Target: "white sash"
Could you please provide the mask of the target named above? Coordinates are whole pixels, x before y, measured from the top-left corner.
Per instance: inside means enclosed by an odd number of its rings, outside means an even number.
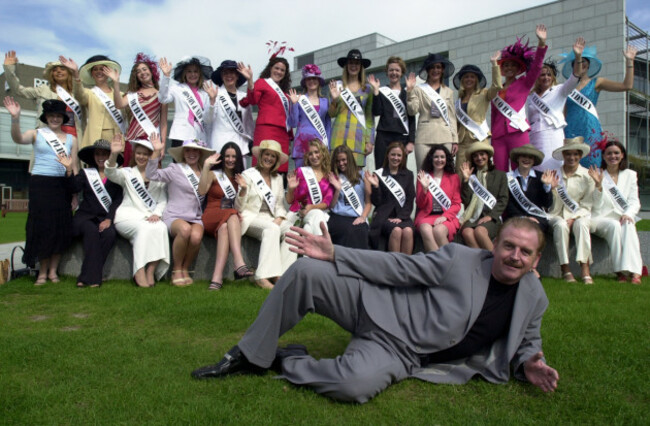
[[[402,124],[405,130],[405,135],[409,134],[408,118],[406,108],[404,104],[400,98],[388,87],[381,87],[379,90],[390,102],[401,121]]]
[[[127,95],[128,104],[134,116],[142,128],[146,133],[149,137],[153,133],[157,133],[158,131],[154,125],[149,117],[142,108],[139,102],[137,92],[129,92]]]
[[[185,102],[191,110],[195,117],[198,122],[201,131],[204,131],[205,127],[204,119],[203,114],[203,110],[200,104],[189,87],[185,88],[181,86],[180,89],[182,95]]]
[[[53,151],[56,157],[63,155],[67,156],[68,154],[64,143],[61,142],[53,131],[50,128],[44,127],[37,130],[41,135]]]
[[[627,210],[629,206],[627,200],[613,180],[607,171],[604,171],[603,187],[607,192],[614,203],[615,207],[619,214],[623,214]]]
[[[141,179],[141,175],[137,168],[134,167],[130,168],[126,168],[125,171],[128,170],[130,175],[127,180],[130,186],[135,192],[140,200],[152,213],[155,211],[157,204],[156,200],[153,198],[143,183]]]
[[[288,122],[290,112],[290,108],[289,101],[285,95],[276,83],[270,78],[266,78],[265,80],[270,87],[274,90],[280,99],[284,109],[285,113],[285,124],[287,131],[290,129]]]
[[[95,94],[105,107],[108,112],[120,129],[122,133],[126,133],[126,123],[120,111],[116,107],[113,100],[108,97],[106,93],[96,86],[91,89],[94,94]],[[117,95],[120,96],[119,92]]]
[[[427,96],[433,105],[437,108],[448,127],[450,125],[448,108],[443,98],[427,83],[424,83],[419,85],[419,86]]]
[[[220,186],[223,191],[226,198],[235,200],[237,192],[232,184],[230,180],[224,172],[215,170],[213,172]]]
[[[541,112],[545,120],[551,124],[557,129],[562,127],[566,125],[566,121],[564,120],[563,111],[561,110],[555,110],[550,107],[538,94],[533,92],[529,97],[532,105],[540,112]],[[552,88],[548,90],[554,90]]]
[[[569,195],[563,181],[562,180],[556,188],[557,193],[560,199],[571,212],[574,213],[579,209],[578,205]]]
[[[441,187],[436,184],[433,177],[429,176],[429,180],[428,189],[431,194],[436,202],[442,207],[444,211],[448,210],[451,206],[451,201],[445,192],[441,188]]]
[[[311,167],[300,167],[308,187],[310,198],[313,205],[321,203],[323,199],[319,184],[315,174]]]
[[[243,172],[245,174],[251,179],[256,186],[258,190],[262,195],[262,197],[266,203],[270,211],[271,215],[275,216],[276,198],[271,189],[267,184],[257,169],[253,168],[249,168]]]
[[[366,126],[364,111],[361,106],[352,93],[348,88],[347,88],[340,92],[340,96],[344,102],[365,130]]]
[[[548,218],[547,214],[540,208],[529,200],[526,196],[519,183],[512,173],[512,172],[507,173],[508,185],[511,194],[515,199],[522,209],[527,213],[531,215],[546,219]]]
[[[590,100],[580,92],[576,88],[569,94],[568,98],[575,102],[577,104],[591,114],[598,120],[598,114],[596,108]]]
[[[495,198],[479,181],[476,175],[472,175],[469,180],[469,185],[472,190],[481,201],[491,209],[495,206],[496,202]]]
[[[309,100],[305,95],[301,95],[298,100],[298,103],[314,128],[316,129],[320,136],[322,142],[325,146],[329,146],[329,142],[326,130],[324,125],[319,115],[319,114]]]
[[[109,209],[112,203],[112,199],[106,189],[101,179],[98,171],[94,168],[85,168],[84,171],[88,181],[97,199],[100,203],[106,212],[109,212]]]
[[[489,135],[489,128],[485,119],[479,126],[462,108],[461,102],[458,98],[455,105],[456,109],[456,115],[458,120],[467,130],[471,132],[478,141],[482,141],[486,139]]]
[[[525,112],[525,108],[518,112],[511,107],[510,105],[497,95],[492,101],[492,103],[503,116],[509,121],[509,125],[516,129],[524,132],[530,129],[529,125],[526,121]]]
[[[354,210],[357,216],[361,216],[363,212],[363,207],[359,198],[358,195],[349,181],[342,173],[339,177],[341,181],[341,190],[348,203]]]
[[[246,135],[244,129],[243,124],[239,116],[237,115],[235,106],[234,106],[230,97],[223,94],[226,90],[224,86],[221,86],[217,97],[217,101],[222,110],[225,114],[233,130],[242,136],[248,139],[252,139],[252,136]]]
[[[183,172],[193,189],[199,205],[199,207],[202,211],[202,205],[204,197],[199,194],[198,188],[199,184],[199,180],[194,172],[188,164],[182,163],[181,166]]]
[[[391,175],[382,176],[383,169],[381,168],[374,171],[374,172],[389,190],[398,202],[401,208],[405,206],[406,196],[405,192],[401,186]]]
[[[61,86],[57,84],[56,91],[57,94],[66,105],[72,110],[76,117],[80,123],[82,121],[81,116],[82,118],[82,110],[80,104]]]

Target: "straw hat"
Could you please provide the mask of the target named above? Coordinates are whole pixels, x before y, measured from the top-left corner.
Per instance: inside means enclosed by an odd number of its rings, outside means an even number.
[[[553,158],[559,161],[563,161],[563,151],[576,150],[581,152],[581,158],[583,158],[590,153],[590,146],[584,143],[584,139],[581,135],[573,138],[568,139],[564,139],[564,145],[561,147],[554,150],[552,154]]]
[[[197,149],[201,151],[201,155],[198,161],[201,163],[209,156],[215,153],[215,151],[210,149],[206,146],[206,143],[197,139],[192,139],[188,140],[185,140],[181,146],[174,147],[169,149],[168,152],[177,163],[184,163],[185,161],[183,151],[186,148],[192,148]]]
[[[467,161],[471,162],[472,156],[475,152],[484,151],[488,153],[489,157],[493,157],[494,153],[494,149],[489,143],[485,142],[475,142],[466,150],[465,155]]]
[[[89,58],[84,65],[81,66],[79,73],[80,78],[84,84],[91,86],[95,86],[95,80],[92,78],[91,71],[94,66],[100,65],[104,65],[117,71],[119,75],[121,72],[121,66],[116,62],[104,55],[96,55]]]
[[[516,163],[519,156],[526,155],[534,158],[534,167],[542,163],[544,159],[544,154],[529,143],[522,146],[514,149],[510,152],[509,156],[511,161]]]
[[[261,160],[261,154],[266,150],[270,150],[275,152],[279,155],[279,160],[274,168],[276,171],[278,167],[288,161],[288,155],[283,152],[281,146],[277,141],[271,140],[262,140],[258,146],[253,146],[252,151],[253,155],[259,163]]]

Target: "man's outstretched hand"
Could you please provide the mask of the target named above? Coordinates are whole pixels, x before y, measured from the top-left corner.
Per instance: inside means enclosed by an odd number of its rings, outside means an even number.
[[[556,389],[559,378],[557,371],[549,366],[542,360],[543,354],[542,352],[538,352],[530,358],[524,363],[524,373],[529,382],[538,387],[545,392],[552,392]]]
[[[311,258],[333,262],[334,260],[334,248],[325,222],[321,222],[320,226],[323,236],[317,236],[299,227],[293,226],[290,228],[292,232],[286,233],[286,241],[291,245],[290,250],[298,254],[305,255]]]

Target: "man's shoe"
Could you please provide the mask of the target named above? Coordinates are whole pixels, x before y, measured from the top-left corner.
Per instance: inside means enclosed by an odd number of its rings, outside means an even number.
[[[206,366],[193,371],[191,374],[193,378],[198,379],[218,378],[240,374],[254,374],[259,375],[263,374],[267,370],[249,362],[238,346],[233,346],[217,364]]]
[[[283,348],[278,348],[276,352],[276,356],[271,366],[271,369],[279,373],[282,373],[282,363],[287,357],[294,356],[301,356],[308,355],[307,349],[304,345],[296,344],[290,344]]]

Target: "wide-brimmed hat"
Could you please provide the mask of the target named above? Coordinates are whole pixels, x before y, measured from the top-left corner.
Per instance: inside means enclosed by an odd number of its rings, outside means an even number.
[[[46,64],[43,73],[44,78],[49,79],[50,75],[52,71],[55,67],[62,67],[68,69],[59,61],[51,61]]]
[[[475,152],[483,151],[487,152],[490,158],[494,156],[494,149],[489,143],[485,142],[476,142],[472,144],[468,148],[465,153],[466,161],[471,162],[472,156]]]
[[[545,157],[543,153],[532,145],[529,143],[522,146],[515,148],[510,152],[509,156],[511,161],[516,163],[519,156],[523,155],[530,156],[534,158],[534,167],[542,163]]]
[[[221,74],[223,70],[230,69],[237,71],[238,77],[236,83],[236,87],[240,87],[242,85],[246,82],[246,78],[238,71],[237,62],[232,60],[224,60],[216,70],[211,74],[210,78],[217,86],[221,86],[223,84],[223,80]]]
[[[275,170],[281,165],[287,162],[289,158],[288,155],[283,152],[281,146],[278,141],[272,140],[262,140],[258,146],[253,146],[252,151],[253,155],[259,163],[261,160],[261,156],[262,152],[266,150],[270,150],[275,152],[279,155],[279,160],[276,164]]]
[[[308,64],[303,66],[301,72],[302,72],[302,76],[300,84],[305,89],[305,80],[308,78],[317,78],[319,81],[321,87],[325,85],[325,81],[321,74],[322,74],[320,69],[317,65],[313,64]]]
[[[180,83],[185,69],[188,65],[196,65],[200,70],[206,80],[210,78],[213,71],[210,60],[207,58],[200,56],[184,57],[175,67],[173,73],[173,78]]]
[[[418,74],[421,79],[426,81],[428,76],[428,71],[434,64],[439,63],[443,64],[444,67],[443,78],[447,78],[453,74],[455,70],[455,66],[449,59],[442,55],[437,53],[429,53],[422,66]]]
[[[584,48],[582,55],[582,59],[588,59],[589,61],[588,77],[591,78],[598,74],[602,67],[602,61],[597,58],[596,46],[589,46]],[[575,60],[575,53],[571,51],[564,53],[560,55],[564,58],[558,63],[563,64],[562,73],[567,80],[573,72],[573,63]]]
[[[535,48],[529,47],[529,40],[524,44],[520,38],[518,38],[514,44],[505,47],[501,52],[501,57],[497,63],[501,66],[504,62],[511,61],[517,63],[519,66],[519,74],[526,72],[532,63],[535,53]]]
[[[337,62],[340,67],[344,68],[349,60],[359,60],[364,69],[369,67],[371,64],[371,60],[363,58],[361,52],[357,49],[351,49],[348,53],[346,57],[342,57],[338,58]]]
[[[43,123],[47,124],[46,115],[49,114],[59,114],[63,116],[63,120],[62,124],[68,123],[69,117],[66,111],[66,105],[63,101],[55,99],[51,99],[43,102],[42,105],[42,113],[39,118]]]
[[[91,69],[95,66],[100,65],[104,65],[111,68],[115,70],[120,74],[121,72],[121,68],[120,64],[104,55],[96,55],[89,58],[84,65],[82,65],[79,71],[79,75],[82,82],[87,85],[95,85],[95,82],[91,74]]]
[[[470,73],[475,74],[478,80],[478,85],[482,90],[486,85],[486,79],[483,73],[480,68],[475,65],[467,64],[469,65],[464,65],[454,77],[453,80],[453,84],[456,89],[460,89],[460,82],[464,75]]]
[[[568,139],[564,139],[564,145],[554,150],[552,154],[553,158],[559,161],[563,161],[563,151],[576,150],[581,152],[581,158],[583,158],[590,153],[590,146],[584,142],[584,138],[582,136],[578,136],[573,138]]]
[[[97,166],[94,159],[95,151],[99,149],[100,150],[107,150],[110,154],[111,148],[111,143],[107,140],[103,139],[99,139],[94,142],[94,144],[81,149],[78,153],[78,158],[82,161],[87,164],[91,167],[96,168]],[[124,160],[122,154],[119,154],[117,160],[117,164],[122,165]]]
[[[149,140],[145,139],[135,139],[133,140],[129,140],[132,146],[133,150],[135,150],[136,145],[140,145],[148,149],[153,152],[154,148],[152,144]]]
[[[181,146],[173,147],[168,150],[169,153],[177,163],[184,163],[185,161],[183,151],[186,148],[193,148],[202,151],[198,162],[203,162],[207,157],[217,152],[207,147],[206,142],[196,139],[184,140]]]

